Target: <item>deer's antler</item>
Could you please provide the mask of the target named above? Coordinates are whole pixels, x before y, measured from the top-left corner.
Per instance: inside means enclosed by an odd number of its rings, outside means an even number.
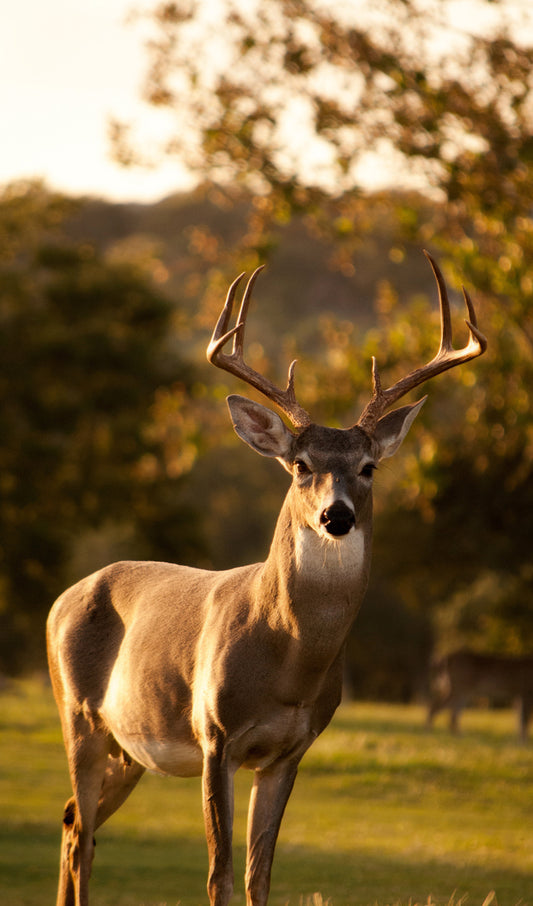
[[[294,388],[294,372],[296,361],[292,362],[289,368],[287,389],[283,391],[244,362],[243,350],[246,319],[255,281],[263,266],[259,266],[253,273],[248,281],[242,300],[236,326],[228,330],[236,290],[245,273],[235,279],[228,291],[224,307],[215,327],[211,340],[206,351],[207,359],[213,364],[240,378],[260,392],[273,402],[285,413],[296,428],[302,428],[311,424],[311,417],[300,405],[296,398]],[[231,353],[223,353],[223,348],[231,337],[233,337],[233,345]]]
[[[469,318],[466,322],[470,332],[469,341],[463,349],[455,350],[452,344],[452,334],[450,308],[445,282],[439,267],[428,252],[424,251],[433,271],[437,283],[441,318],[441,341],[439,350],[434,358],[425,365],[412,372],[389,388],[383,390],[375,357],[372,358],[373,395],[356,424],[371,433],[377,422],[386,409],[414,388],[444,371],[466,362],[482,354],[487,349],[487,339],[478,329],[476,315],[473,304],[466,290],[462,288],[463,294],[468,310]]]

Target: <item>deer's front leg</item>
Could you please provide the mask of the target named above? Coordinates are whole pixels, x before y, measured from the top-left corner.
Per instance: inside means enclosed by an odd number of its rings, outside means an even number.
[[[269,895],[271,870],[275,847],[283,814],[294,783],[298,767],[298,760],[278,762],[264,770],[256,770],[249,806],[247,835],[246,892],[248,906],[265,906]]]
[[[225,906],[230,900],[233,890],[232,838],[235,767],[228,763],[222,744],[205,753],[202,779],[203,809],[209,859],[209,868],[207,888],[211,906]]]

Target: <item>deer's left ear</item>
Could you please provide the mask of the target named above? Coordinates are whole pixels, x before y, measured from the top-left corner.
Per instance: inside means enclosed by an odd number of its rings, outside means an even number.
[[[426,396],[418,402],[411,405],[402,407],[392,411],[380,418],[373,433],[373,437],[377,442],[379,446],[379,459],[387,458],[393,455],[397,450],[406,436],[411,425],[427,398]]]

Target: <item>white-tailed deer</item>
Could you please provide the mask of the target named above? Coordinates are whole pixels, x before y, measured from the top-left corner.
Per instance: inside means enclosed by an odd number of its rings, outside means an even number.
[[[518,711],[518,728],[519,736],[522,741],[526,740],[529,720],[533,709],[533,656],[517,657],[481,654],[466,650],[459,650],[437,659],[431,664],[430,671],[431,697],[428,710],[428,724],[431,725],[435,716],[442,710],[450,709],[450,730],[455,733],[459,731],[459,716],[464,707],[476,699],[485,698],[494,703],[516,702]]]
[[[119,562],[98,571],[66,591],[51,608],[47,630],[50,671],[63,729],[73,793],[64,810],[58,905],[87,906],[94,832],[124,801],[146,769],[176,776],[202,775],[203,807],[209,859],[208,890],[211,906],[225,906],[232,893],[233,777],[241,765],[254,771],[248,818],[246,878],[247,903],[262,906],[267,902],[274,849],[282,816],[303,754],[331,720],[341,698],[345,641],[365,592],[370,564],[372,519],[372,475],[377,463],[397,450],[424,400],[383,414],[390,405],[429,378],[479,355],[487,348],[467,292],[469,340],[463,350],[453,350],[449,306],[442,274],[428,255],[438,284],[442,324],[441,345],[435,359],[384,390],[374,360],[372,397],[357,423],[345,431],[316,425],[295,398],[293,362],[285,392],[243,363],[245,321],[257,270],[248,282],[235,328],[229,326],[238,279],[232,284],[207,352],[208,360],[257,388],[291,419],[294,432],[271,410],[234,394],[227,399],[236,433],[259,454],[278,459],[292,477],[266,562],[217,572],[158,562]],[[232,336],[232,352],[222,352]]]

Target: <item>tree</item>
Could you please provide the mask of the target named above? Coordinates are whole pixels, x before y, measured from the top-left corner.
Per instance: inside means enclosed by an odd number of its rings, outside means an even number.
[[[190,380],[191,370],[162,347],[170,324],[171,306],[137,264],[103,255],[92,244],[71,242],[64,229],[75,205],[36,184],[9,186],[0,197],[0,233],[4,236],[0,264],[0,391],[3,402],[0,413],[0,636],[2,669],[13,670],[42,664],[44,648],[44,619],[52,602],[69,577],[69,561],[75,552],[86,566],[91,557],[79,557],[87,533],[107,530],[106,561],[113,550],[133,556],[167,556],[179,538],[183,554],[200,549],[194,517],[179,498],[179,482],[167,478],[160,441],[148,417],[160,384]]]
[[[409,185],[433,191],[433,196],[464,203],[466,195],[485,209],[498,210],[503,196],[520,186],[529,191],[528,167],[531,156],[531,51],[533,11],[519,0],[477,0],[469,25],[458,21],[451,0],[387,0],[382,5],[356,2],[332,9],[318,0],[265,0],[248,3],[225,0],[214,13],[210,3],[159,2],[149,15],[148,66],[143,98],[166,115],[161,147],[196,176],[231,194],[243,186],[257,198],[249,227],[256,235],[265,222],[283,222],[298,210],[319,221],[323,200],[338,199],[338,229],[358,232],[349,219],[350,202],[369,166],[379,173],[378,183],[394,188]],[[126,163],[137,157],[129,126],[115,121],[113,131],[117,155]]]
[[[393,192],[385,202],[402,235],[390,251],[400,260],[412,243],[432,246],[448,259],[447,274],[474,290],[490,349],[485,360],[446,380],[445,389],[424,416],[419,458],[407,457],[402,496],[390,506],[378,544],[387,547],[389,575],[410,605],[420,610],[476,583],[476,574],[485,567],[502,575],[499,587],[509,587],[506,575],[524,576],[522,566],[530,557],[533,452],[528,388],[532,386],[533,300],[533,7],[520,0],[478,0],[470,24],[457,21],[450,0],[386,0],[383,4],[355,3],[332,7],[316,0],[274,0],[244,4],[231,0],[220,5],[217,20],[208,19],[205,3],[159,2],[151,13],[145,100],[168,117],[164,148],[228,202],[246,190],[254,198],[240,243],[220,244],[208,263],[212,281],[238,257],[240,269],[263,261],[291,218],[300,217],[313,234],[328,235],[336,245],[330,261],[350,276],[368,224],[362,182],[365,164],[391,189],[415,185],[430,203],[415,203],[412,194]],[[366,352],[379,348],[386,374],[431,350],[424,303],[405,295],[399,304],[390,285],[380,286],[374,303],[385,331],[367,336]],[[322,370],[314,361],[315,385],[332,390],[330,408],[343,413],[349,401],[330,358]],[[130,160],[136,143],[125,124],[114,123],[116,153]],[[360,375],[360,366],[343,341],[341,357],[352,377]],[[402,519],[413,524],[408,549],[394,528]],[[521,584],[523,608],[533,605],[529,581]],[[338,339],[342,332],[331,320],[325,332]],[[526,636],[521,646],[533,650],[533,637]],[[508,609],[510,621],[516,618],[515,604]],[[513,584],[513,602],[521,598]]]

